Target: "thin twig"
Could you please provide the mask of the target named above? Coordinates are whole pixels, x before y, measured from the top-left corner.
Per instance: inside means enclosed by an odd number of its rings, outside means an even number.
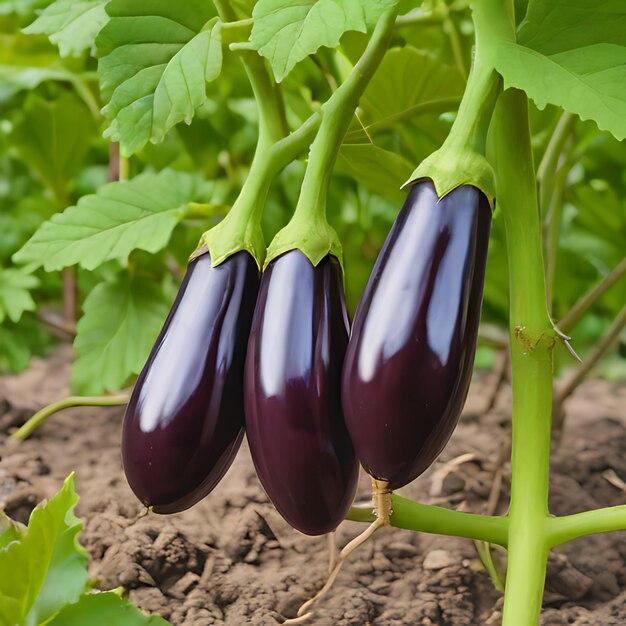
[[[626,307],[625,305],[605,333],[589,353],[585,355],[584,361],[564,382],[554,394],[553,405],[553,414],[554,428],[557,435],[562,431],[565,418],[563,407],[565,400],[571,395],[618,339],[622,331],[626,325]]]
[[[22,440],[30,436],[38,426],[40,426],[47,418],[56,413],[67,408],[82,406],[118,406],[127,404],[130,398],[128,394],[122,394],[118,395],[89,397],[85,396],[71,396],[47,406],[36,413],[11,436],[15,439]]]
[[[594,286],[577,301],[570,310],[557,324],[559,330],[567,335],[573,329],[583,316],[596,301],[601,296],[616,283],[626,275],[626,257],[598,283]]]

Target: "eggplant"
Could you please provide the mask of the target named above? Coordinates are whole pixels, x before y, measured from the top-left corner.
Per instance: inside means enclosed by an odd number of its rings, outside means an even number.
[[[378,257],[356,312],[345,360],[342,381],[342,398],[347,426],[361,464],[370,475],[396,489],[414,480],[430,466],[444,448],[457,423],[469,389],[477,338],[492,213],[486,197],[475,187],[463,184],[439,200],[431,181],[422,181],[413,185]]]
[[[241,251],[214,268],[208,252],[191,261],[167,320],[136,383],[125,415],[122,438],[123,467],[132,490],[143,504],[158,513],[174,513],[188,508],[204,497],[214,488],[230,466],[240,446],[244,432],[243,381],[246,347],[260,281],[257,263],[248,252]]]
[[[308,535],[320,535],[334,530],[344,518],[354,498],[358,474],[358,463],[345,426],[341,405],[341,371],[348,340],[349,327],[344,295],[341,265],[334,256],[328,255],[315,267],[300,250],[292,250],[271,261],[263,275],[248,346],[245,370],[245,409],[247,438],[258,476],[268,496],[282,516],[291,526]]]

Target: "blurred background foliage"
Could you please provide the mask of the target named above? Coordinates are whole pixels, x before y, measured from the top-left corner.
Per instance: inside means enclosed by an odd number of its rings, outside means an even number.
[[[53,45],[46,36],[21,32],[50,0],[0,0],[0,372],[16,372],[26,367],[32,354],[44,354],[59,340],[73,340],[77,356],[73,385],[78,393],[113,391],[131,383],[146,357],[174,297],[189,254],[195,249],[201,233],[220,220],[236,197],[249,168],[257,137],[257,111],[244,70],[234,54],[225,54],[222,75],[208,87],[208,101],[189,125],[179,124],[159,144],[148,144],[127,161],[120,161],[116,146],[103,139],[104,125],[94,50],[68,50],[69,36]],[[437,3],[428,17],[411,13],[401,18],[393,44],[365,95],[339,155],[329,201],[329,217],[344,245],[348,304],[353,314],[374,261],[406,194],[399,188],[419,162],[439,146],[449,130],[464,87],[471,56],[472,26],[466,3]],[[559,124],[567,128],[556,161],[558,169],[541,192],[553,320],[562,319],[585,293],[623,262],[626,245],[626,145],[576,117],[565,125],[562,111],[553,106],[540,111],[530,106],[536,165],[540,165]],[[198,188],[198,210],[187,211],[173,230],[169,242],[153,254],[135,249],[125,262],[110,260],[90,271],[78,267],[49,272],[27,265],[17,266],[10,260],[45,220],[117,178],[120,165],[130,178],[169,169],[190,174]],[[362,34],[347,33],[337,51],[324,49],[300,63],[282,84],[289,123],[293,129],[315,111],[347,73],[368,39]],[[508,282],[503,224],[496,205],[485,290],[482,339],[477,358],[478,367],[489,367],[494,359],[494,348],[507,338]],[[583,357],[598,342],[626,302],[626,285],[623,279],[597,299],[571,331],[573,348]],[[296,203],[305,166],[304,156],[274,180],[262,222],[267,243],[288,220]],[[624,341],[602,361],[601,374],[611,378],[626,377]],[[563,348],[557,357],[558,371],[576,364]]]

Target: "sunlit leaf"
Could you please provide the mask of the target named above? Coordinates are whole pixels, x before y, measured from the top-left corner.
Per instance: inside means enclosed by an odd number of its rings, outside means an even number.
[[[76,206],[70,207],[43,224],[21,250],[14,255],[14,261],[21,263],[35,263],[50,271],[77,264],[87,269],[94,269],[106,261],[114,259],[126,259],[132,250],[139,249],[154,253],[163,248],[167,243],[175,226],[185,215],[190,203],[204,200],[209,186],[194,175],[166,170],[158,174],[143,174],[127,182],[115,182],[104,186],[95,194],[82,197]]]
[[[250,40],[252,47],[269,60],[278,81],[282,80],[299,61],[314,53],[322,46],[336,47],[344,33],[348,31],[366,32],[373,27],[383,12],[395,4],[397,0],[302,0],[296,3],[289,0],[258,0],[253,11],[254,24]]]

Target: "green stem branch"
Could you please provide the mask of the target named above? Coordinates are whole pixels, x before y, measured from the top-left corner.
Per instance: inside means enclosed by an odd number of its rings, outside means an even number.
[[[626,307],[623,307],[615,319],[598,342],[593,347],[585,357],[583,361],[572,374],[557,388],[553,402],[553,410],[554,428],[555,432],[560,433],[562,429],[565,418],[565,412],[563,406],[567,399],[585,379],[602,358],[611,348],[618,339],[626,325]]]
[[[560,157],[565,145],[571,134],[576,122],[576,116],[568,112],[564,112],[561,116],[544,154],[537,170],[537,179],[540,190],[540,200],[539,204],[542,214],[547,215],[550,203],[550,199],[554,188],[554,179],[557,174],[558,165]]]
[[[347,78],[321,108],[321,122],[319,130],[310,150],[309,159],[297,205],[290,223],[278,233],[269,248],[266,264],[278,256],[290,250],[300,249],[315,265],[330,252],[342,260],[341,247],[335,232],[328,224],[326,217],[326,200],[332,172],[338,152],[362,94],[386,52],[393,32],[397,8],[393,7],[379,19],[365,51]]]
[[[470,184],[480,189],[493,207],[495,193],[495,183],[492,168],[485,158],[487,133],[496,99],[501,87],[501,78],[495,70],[495,58],[498,48],[495,42],[515,40],[515,32],[512,26],[512,7],[508,0],[503,4],[502,0],[473,0],[472,13],[476,34],[473,60],[466,87],[457,116],[449,134],[441,148],[424,160],[413,173],[408,182],[413,182],[422,179],[431,179],[439,196],[442,197],[460,185]]]
[[[418,503],[394,494],[392,498],[393,506],[393,513],[391,517],[391,525],[397,528],[442,535],[463,537],[480,541],[485,541],[506,547],[508,531],[508,521],[507,517],[488,516],[451,510],[436,506]],[[358,506],[353,506],[345,519],[354,521],[371,522],[376,519],[371,505],[366,507]]]
[[[622,505],[589,511],[572,515],[555,518],[548,518],[546,527],[549,546],[553,547],[587,535],[615,531],[626,531],[626,505]]]
[[[47,406],[36,413],[11,436],[15,439],[22,440],[30,436],[34,431],[38,427],[52,415],[68,408],[83,406],[120,406],[128,403],[130,396],[125,394],[119,395],[92,397],[71,396]]]

